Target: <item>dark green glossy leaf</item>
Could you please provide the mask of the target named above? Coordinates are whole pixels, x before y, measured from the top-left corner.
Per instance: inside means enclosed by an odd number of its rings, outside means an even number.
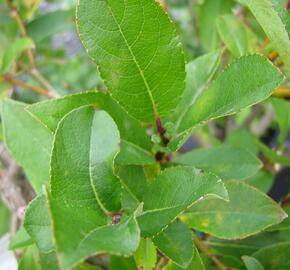
[[[155,235],[163,229],[181,213],[198,200],[208,195],[216,196],[220,198],[227,199],[227,192],[221,180],[213,174],[204,173],[192,167],[174,167],[164,170],[155,180],[151,185],[145,194],[143,200],[144,204],[143,213],[138,218],[138,222],[140,226],[142,233],[144,237]]]
[[[108,114],[102,111],[96,111],[91,107],[82,107],[71,112],[61,121],[56,132],[51,161],[51,194],[49,194],[49,206],[52,218],[53,232],[58,253],[63,254],[59,259],[62,268],[69,268],[87,257],[97,254],[106,252],[111,254],[130,255],[138,248],[140,233],[134,216],[124,217],[123,221],[117,225],[108,225],[109,218],[105,214],[113,214],[107,211],[119,210],[120,182],[113,174],[113,160],[118,150],[118,144],[120,140],[117,128]]]
[[[109,113],[116,123],[120,132],[121,138],[126,141],[131,142],[147,150],[151,149],[150,137],[149,138],[139,122],[127,114],[110,96],[100,92],[83,92],[83,93],[66,96],[62,98],[40,102],[29,106],[26,109],[30,112],[52,131],[55,132],[58,124],[65,115],[75,109],[87,105],[91,105],[99,109],[102,109]]]
[[[116,1],[80,0],[77,11],[77,22],[81,39],[89,54],[97,62],[100,73],[113,97],[134,117],[145,122],[153,122],[157,116],[167,116],[176,107],[184,89],[185,70],[184,58],[173,27],[167,15],[155,0],[140,0]]]

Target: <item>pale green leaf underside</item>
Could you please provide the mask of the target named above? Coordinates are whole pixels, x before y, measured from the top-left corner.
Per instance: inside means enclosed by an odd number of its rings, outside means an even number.
[[[204,173],[192,167],[179,166],[181,167],[173,167],[165,170],[159,175],[148,189],[143,198],[144,205],[143,212],[138,218],[138,222],[142,231],[142,235],[146,237],[154,235],[158,233],[178,216],[182,212],[199,199],[203,198],[204,196],[211,195],[226,199],[227,199],[227,192],[221,180],[212,174]]]
[[[185,67],[183,54],[171,22],[159,4],[154,0],[125,0],[121,1],[109,0],[105,1],[95,0],[80,0],[77,11],[77,22],[81,39],[90,56],[95,60],[98,65],[100,73],[113,97],[133,116],[140,120],[151,123],[157,115],[162,116],[168,115],[177,105],[184,89]]]
[[[2,102],[2,122],[4,133],[4,137],[5,143],[9,151],[18,164],[22,166],[36,192],[40,192],[43,184],[48,183],[49,179],[49,163],[51,148],[52,146],[53,134],[38,121],[31,116],[25,109],[26,104],[21,103],[7,99]]]
[[[208,149],[200,149],[191,151],[182,155],[178,155],[174,158],[174,162],[181,164],[194,166],[201,169],[211,172],[215,174],[224,180],[245,179],[249,177],[254,175],[262,167],[262,163],[251,153],[241,148],[234,147],[227,145],[223,145],[215,147]]]
[[[276,50],[281,57],[281,59],[285,64],[288,70],[290,69],[290,43],[288,34],[286,28],[276,10],[275,10],[271,0],[238,0],[247,5],[263,29]]]
[[[252,257],[248,256],[243,256],[242,259],[247,269],[248,270],[264,270],[264,268],[258,260]]]
[[[177,135],[170,144],[171,149],[176,149],[183,140],[187,133],[188,135],[193,128],[212,119],[236,113],[242,109],[260,102],[269,97],[272,93],[281,83],[283,79],[283,76],[278,69],[273,66],[265,57],[258,55],[251,55],[249,56],[244,56],[236,60],[223,71],[211,85],[196,101],[188,110],[182,120],[177,126]]]
[[[159,250],[177,264],[186,269],[189,265],[192,259],[193,255],[193,247],[192,234],[188,227],[184,224],[178,220],[177,220],[172,223],[163,231],[155,237],[154,236],[153,241]]]
[[[242,182],[236,181],[228,181],[225,184],[229,194],[229,202],[212,198],[207,198],[193,205],[181,218],[187,224],[192,227],[210,234],[217,237],[225,239],[240,239],[257,233],[271,226],[280,222],[287,217],[286,213],[282,210],[278,204],[273,201],[263,193],[252,187]]]
[[[53,132],[55,132],[58,124],[64,116],[73,110],[86,105],[91,105],[100,110],[105,110],[114,120],[118,127],[122,139],[135,144],[147,150],[151,150],[151,142],[144,129],[138,121],[127,114],[120,106],[120,105],[109,96],[101,92],[95,92],[87,92],[71,95],[56,99],[45,101],[30,105],[26,109],[31,113]]]

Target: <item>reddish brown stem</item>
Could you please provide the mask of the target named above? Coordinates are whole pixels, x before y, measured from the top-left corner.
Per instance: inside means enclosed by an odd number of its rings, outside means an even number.
[[[166,137],[165,132],[166,134],[166,130],[162,125],[161,120],[158,116],[156,120],[157,131],[161,139],[164,146],[167,146],[169,142],[169,139]]]
[[[48,90],[41,87],[32,85],[20,80],[14,79],[11,75],[7,75],[3,77],[4,81],[5,81],[11,85],[14,86],[18,86],[22,88],[39,94],[44,95],[48,97],[51,97],[51,95],[49,91]]]

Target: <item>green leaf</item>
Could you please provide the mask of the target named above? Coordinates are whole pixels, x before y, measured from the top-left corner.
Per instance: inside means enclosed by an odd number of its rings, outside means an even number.
[[[167,116],[176,107],[184,89],[185,70],[184,58],[174,28],[167,15],[155,0],[102,1],[94,0],[80,0],[77,11],[77,22],[81,39],[90,56],[97,62],[101,76],[105,82],[112,96],[134,117],[145,122],[153,122],[157,116]]]
[[[51,183],[53,196],[58,197],[65,197],[67,202],[75,203],[75,195],[79,193],[78,200],[90,198],[95,198],[104,212],[118,212],[121,206],[120,201],[121,185],[120,180],[113,174],[113,162],[116,155],[119,151],[119,147],[120,139],[117,127],[111,117],[105,111],[97,111],[92,107],[85,106],[75,110],[70,113],[61,121],[55,134],[54,146],[51,159]],[[73,182],[73,187],[67,184]]]
[[[154,244],[151,239],[147,238],[145,239],[141,239],[140,244],[135,254],[135,260],[138,267],[138,268],[146,270],[150,270],[153,269],[157,261],[157,253],[156,248],[154,245]]]
[[[286,243],[282,243],[263,248],[252,255],[255,258],[263,265],[265,269],[270,270],[274,270],[278,269],[281,270],[285,270],[289,269],[290,265],[289,257],[290,251],[290,242],[284,242]]]
[[[248,256],[243,256],[242,259],[247,269],[248,270],[264,270],[264,268],[258,260],[252,257]]]
[[[19,230],[16,233],[11,240],[9,244],[9,249],[12,250],[21,249],[31,245],[34,243],[32,239],[28,233],[26,231],[22,225]]]
[[[288,216],[288,218],[286,219],[281,223],[273,226],[268,229],[267,231],[290,231],[290,217],[289,219],[290,213],[290,206],[287,206],[283,207],[283,209],[286,213]]]
[[[288,34],[289,36],[290,30],[290,15],[287,9],[286,8],[286,1],[288,0],[272,0],[274,7],[277,11],[282,20],[286,27]]]
[[[194,255],[191,263],[190,266],[191,267],[190,270],[205,270],[204,264],[200,256],[198,249],[195,246],[194,249]]]
[[[110,96],[100,92],[85,92],[68,96],[57,99],[40,102],[29,106],[26,109],[30,112],[53,132],[56,130],[58,124],[65,115],[75,109],[85,105],[92,105],[99,109],[107,111],[116,123],[120,132],[121,138],[129,142],[131,142],[147,150],[151,150],[151,142],[145,131],[139,122],[127,114]]]
[[[257,139],[256,140],[256,144],[259,148],[262,153],[266,156],[268,160],[272,162],[273,164],[277,163],[282,165],[286,165],[290,166],[290,159],[288,156],[284,156],[279,154],[274,150],[270,148]]]
[[[256,174],[261,167],[262,167],[262,163],[251,153],[241,148],[238,148],[227,145],[222,145],[220,146],[214,147],[207,149],[200,149],[191,151],[182,155],[178,155],[174,158],[174,162],[181,164],[194,166],[201,169],[211,172],[215,174],[224,180],[241,179],[245,179]]]
[[[286,27],[283,23],[277,12],[274,8],[271,0],[254,0],[256,1],[248,0],[238,0],[243,4],[247,5],[265,32],[272,44],[280,56],[282,61],[283,61],[288,69],[290,69],[290,46],[289,37],[287,32]]]
[[[191,263],[190,264],[186,269],[189,270],[205,270],[205,268],[202,260],[198,251],[196,247],[194,247],[194,251],[192,257]],[[180,270],[185,268],[183,268],[177,265],[171,261],[170,261],[164,269],[165,270]]]
[[[69,269],[86,258],[95,255],[106,253],[122,256],[130,256],[138,247],[140,239],[140,231],[138,225],[134,216],[124,217],[118,225],[112,224],[106,225],[105,217],[101,217],[100,211],[95,204],[93,199],[89,199],[81,205],[75,206],[70,203],[64,204],[63,199],[55,198],[50,194],[48,194],[49,207],[52,218],[54,236],[58,253],[60,254],[59,261],[62,269]]]
[[[28,270],[26,269],[33,270],[42,270],[41,266],[40,261],[39,253],[36,246],[32,246],[28,248],[25,253],[21,258],[19,262],[18,269],[19,270]]]
[[[279,140],[279,144],[282,146],[287,137],[289,128],[290,126],[290,103],[287,101],[280,99],[276,98],[272,98],[271,100],[275,111],[277,121],[279,125],[280,131]]]
[[[131,270],[138,270],[135,264],[133,257],[127,258],[118,257],[114,256],[110,256],[109,267],[110,270],[118,270],[122,269]]]
[[[255,175],[245,180],[246,183],[260,190],[265,193],[267,193],[270,189],[272,185],[273,179],[273,175],[268,171],[264,169],[262,170],[261,170]]]
[[[188,213],[185,213],[181,218],[185,223],[194,228],[223,239],[241,239],[257,233],[275,224],[279,223],[287,217],[286,213],[273,201],[263,193],[248,185],[242,182],[236,181],[227,181],[225,184],[229,194],[229,203],[219,199],[208,198],[198,202],[189,209]]]
[[[34,241],[38,247],[41,253],[51,253],[54,249],[54,245],[52,241],[51,221],[49,215],[48,206],[44,195],[40,195],[33,200],[29,205],[25,212],[24,227],[27,232]]]
[[[239,57],[245,55],[249,53],[254,53],[256,48],[254,46],[257,41],[256,37],[254,35],[249,28],[248,29],[244,23],[236,16],[232,15],[223,15],[218,18],[216,22],[218,31],[221,38],[227,47],[230,51],[235,57]]]
[[[30,48],[34,48],[34,44],[32,40],[29,38],[20,38],[15,41],[5,50],[3,55],[2,64],[0,72],[4,74],[8,73],[10,70],[13,64],[25,50]]]
[[[218,35],[216,27],[216,20],[219,16],[223,14],[230,13],[235,1],[230,0],[204,0],[203,3],[199,9],[198,16],[200,37],[202,46],[208,51],[210,51],[216,48],[218,43]]]
[[[282,81],[283,77],[279,70],[272,65],[267,59],[259,55],[252,55],[250,56],[244,56],[235,61],[229,66],[225,70],[213,83],[208,90],[204,92],[186,114],[178,129],[180,131],[185,130],[205,121],[235,113],[246,107],[257,103],[269,97]],[[207,104],[212,105],[204,107]]]
[[[80,265],[79,266],[74,268],[73,270],[102,270],[102,268],[98,266],[94,265],[91,265],[84,263]]]
[[[290,241],[290,235],[288,230],[274,231],[267,231],[274,227],[273,226],[263,232],[250,237],[240,240],[227,240],[219,239],[214,237],[210,237],[207,241],[208,245],[214,249],[219,254],[223,254],[227,256],[235,257],[238,259],[245,255],[251,256],[255,252],[261,249],[271,245],[283,242]]]
[[[148,185],[144,169],[142,166],[130,165],[128,166],[119,166],[116,171],[117,175],[122,179],[122,183],[126,186],[137,201],[142,202],[145,193],[148,188]]]
[[[91,107],[82,107],[71,112],[61,121],[56,132],[51,161],[51,195],[49,195],[49,206],[52,218],[54,236],[58,253],[62,254],[60,261],[61,266],[66,269],[74,265],[81,260],[91,255],[106,252],[114,254],[129,255],[137,249],[139,242],[139,229],[134,217],[125,218],[120,224],[106,226],[108,219],[105,215],[110,211],[119,211],[120,182],[113,174],[113,160],[118,150],[118,144],[120,140],[117,128],[108,114],[103,111],[96,111]]]
[[[231,134],[230,133],[226,139],[226,143],[236,147],[240,147],[242,145],[244,149],[256,155],[259,153],[259,149],[257,145],[256,144],[256,136],[249,131],[248,131],[245,129],[240,129],[233,131]]]
[[[212,174],[204,173],[192,167],[185,167],[181,166],[166,169],[158,176],[148,189],[143,198],[144,205],[143,212],[137,219],[141,229],[142,235],[146,237],[155,235],[163,229],[171,222],[175,220],[177,216],[198,200],[208,195],[216,196],[227,200],[227,192],[221,180]]]
[[[9,151],[18,164],[22,166],[36,192],[40,192],[42,185],[48,183],[49,179],[49,166],[50,154],[52,146],[53,134],[38,121],[33,118],[29,113],[25,111],[25,104],[10,100],[3,100],[2,107],[2,122],[3,126],[5,143]]]
[[[153,242],[162,253],[168,257],[175,263],[185,269],[189,266],[193,257],[193,247],[192,234],[188,227],[180,221],[177,220],[172,223],[163,231],[155,237],[153,238]]]
[[[122,140],[120,153],[117,155],[116,159],[116,163],[120,165],[145,165],[157,163],[156,162],[155,158],[152,154],[152,153],[132,143]]]
[[[40,253],[40,259],[42,270],[63,270],[61,269],[60,269],[57,258],[56,253],[57,252],[53,251],[49,253]],[[74,270],[78,270],[77,266],[76,269],[71,269]]]
[[[186,65],[186,83],[184,92],[181,100],[175,111],[174,115],[174,119],[177,121],[181,121],[182,117],[188,108],[195,102],[197,98],[205,89],[212,78],[216,72],[220,63],[222,53],[221,49],[216,51],[212,52],[199,57],[194,60],[190,62]]]
[[[269,97],[275,89],[279,86],[283,79],[283,76],[278,69],[273,66],[267,59],[259,55],[253,55],[249,56],[244,56],[236,60],[228,67],[217,78],[206,91],[204,91],[186,113],[182,120],[177,126],[177,136],[170,144],[171,148],[176,149],[184,139],[186,134],[190,134],[193,128],[210,120],[224,116],[236,113],[242,109],[260,102]]]

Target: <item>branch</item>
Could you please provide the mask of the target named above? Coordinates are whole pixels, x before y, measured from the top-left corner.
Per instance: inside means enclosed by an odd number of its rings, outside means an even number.
[[[274,93],[272,95],[273,97],[284,98],[290,98],[290,86],[286,86],[278,88],[275,92],[274,90]]]
[[[48,90],[41,87],[32,85],[25,82],[21,80],[18,80],[14,78],[10,75],[9,74],[2,77],[0,77],[0,82],[1,80],[1,79],[13,86],[18,86],[26,90],[27,90],[46,96],[50,98],[55,96],[53,94]]]
[[[10,230],[12,236],[15,232],[23,219],[24,214],[24,210],[29,201],[35,197],[35,194],[30,184],[24,177],[24,175],[21,169],[10,156],[5,148],[3,144],[0,144],[0,160],[2,164],[5,168],[0,170],[0,193],[3,202],[11,212],[11,219]]]
[[[219,260],[215,255],[211,253],[208,247],[193,233],[193,240],[196,245],[200,251],[206,254],[213,262],[216,265],[219,270],[228,270],[229,268],[227,267],[221,262]]]
[[[17,9],[13,4],[12,0],[7,0],[7,4],[9,8],[10,12],[10,16],[15,20],[17,24],[22,37],[27,38],[28,38],[27,32],[24,24],[21,18]],[[30,64],[32,68],[32,69],[36,68],[35,59],[34,60],[33,52],[31,48],[28,48],[26,51]]]
[[[54,97],[58,96],[57,92],[54,88],[43,76],[38,69],[36,63],[33,53],[33,49],[29,48],[27,50],[26,48],[26,53],[29,60],[30,66],[30,70],[28,72],[46,88],[47,88],[49,92],[50,92],[49,97]],[[17,9],[13,4],[12,0],[7,0],[7,4],[9,8],[11,17],[14,18],[18,26],[21,36],[25,38],[28,38],[27,31],[25,25],[22,20]]]

